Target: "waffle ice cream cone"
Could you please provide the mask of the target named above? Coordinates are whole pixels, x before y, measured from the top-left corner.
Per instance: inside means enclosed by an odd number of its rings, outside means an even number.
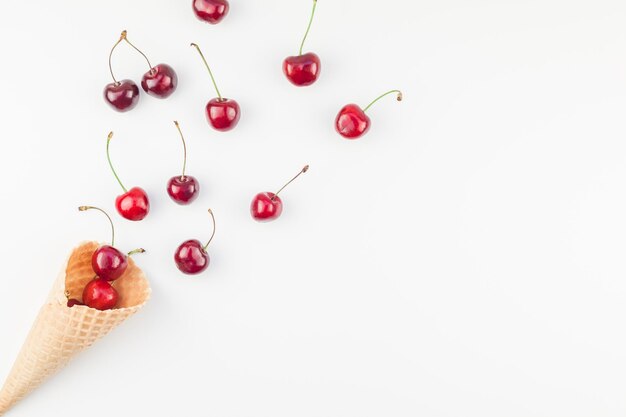
[[[67,307],[66,289],[71,297],[82,301],[82,293],[84,286],[95,276],[91,264],[91,256],[100,244],[93,242],[87,242],[81,244],[72,251],[64,267],[59,275],[47,300],[41,309],[0,393],[0,416],[43,382],[47,378],[62,368],[76,355],[104,336],[141,308],[150,297],[150,287],[143,272],[129,258],[128,267],[123,276],[112,283],[120,295],[116,309],[101,311],[84,306]]]

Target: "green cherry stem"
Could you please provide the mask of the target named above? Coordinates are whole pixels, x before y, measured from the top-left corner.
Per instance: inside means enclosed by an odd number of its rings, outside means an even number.
[[[127,39],[127,31],[125,30],[121,33],[120,41],[123,40],[127,43],[140,54],[142,55],[148,64],[152,71],[153,67],[150,62],[148,58],[143,52]]]
[[[141,248],[137,248],[127,253],[127,257],[128,255],[129,257],[135,255],[135,254],[144,253],[146,252],[145,249]]]
[[[308,25],[304,36],[299,50],[299,55],[302,55],[303,51],[304,44],[309,32],[314,16],[317,4],[317,0],[313,0],[313,6]]]
[[[202,59],[208,71],[215,89],[217,93],[219,100],[222,101],[223,100],[214,78],[214,77],[210,68],[202,52],[197,44],[191,42],[191,46],[195,48],[198,52]]]
[[[283,189],[284,189],[291,183],[295,180],[302,174],[308,171],[309,167],[309,165],[307,165],[303,167],[301,171],[290,180],[277,191],[271,199],[273,201]]]
[[[397,93],[397,101],[402,101],[403,97],[402,92],[399,90],[391,90],[381,95],[375,99],[369,104],[364,108],[363,112],[365,112],[374,104],[379,100],[388,95],[392,93]]]
[[[109,150],[110,142],[113,136],[113,132],[108,133],[106,148],[107,158],[109,165],[116,179],[125,193],[128,192],[128,191],[119,178],[113,166],[110,158],[110,154]]]
[[[184,156],[183,167],[182,171],[181,180],[184,180],[185,176],[187,157],[187,149],[185,140],[183,134],[179,125],[178,121],[174,121],[174,123],[179,133],[183,144]]]
[[[106,216],[109,221],[111,228],[111,246],[114,246],[115,242],[115,231],[113,223],[111,218],[106,211],[97,207],[91,206],[80,206],[78,209],[79,211],[96,210],[100,211],[102,213]]]
[[[211,217],[212,221],[213,229],[212,234],[208,242],[203,246],[203,250],[205,250],[205,252],[207,248],[213,239],[215,235],[216,225],[215,218],[213,213],[211,209],[209,207],[208,211]]]

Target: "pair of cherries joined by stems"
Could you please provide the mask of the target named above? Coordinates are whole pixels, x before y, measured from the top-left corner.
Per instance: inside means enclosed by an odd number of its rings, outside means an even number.
[[[144,57],[148,64],[149,70],[143,75],[141,83],[142,88],[147,94],[157,98],[163,99],[169,97],[176,89],[178,81],[177,75],[171,66],[162,63],[153,67],[146,55],[127,39],[127,31],[124,30],[117,41],[112,48],[109,55],[109,68],[113,82],[106,85],[104,91],[104,98],[116,111],[123,112],[131,110],[138,104],[139,98],[139,90],[137,84],[133,81],[129,79],[125,79],[118,81],[114,75],[111,62],[113,53],[117,46],[123,41],[127,43]]]
[[[97,210],[104,214],[109,221],[111,228],[111,245],[102,245],[96,249],[92,255],[91,263],[93,271],[97,275],[84,288],[82,296],[83,302],[81,303],[78,299],[69,299],[69,293],[65,292],[68,298],[67,305],[69,307],[76,305],[83,305],[100,310],[108,310],[114,308],[118,301],[119,295],[117,291],[110,283],[123,276],[128,266],[128,256],[145,252],[142,248],[136,249],[126,254],[114,247],[115,243],[115,232],[113,223],[109,215],[103,210],[97,207],[89,206],[80,206],[78,211]]]

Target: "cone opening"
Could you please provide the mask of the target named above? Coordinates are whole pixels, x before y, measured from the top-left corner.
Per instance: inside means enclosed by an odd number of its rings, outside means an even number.
[[[95,277],[91,262],[92,256],[95,251],[100,245],[96,242],[85,242],[74,248],[69,257],[65,270],[65,286],[64,291],[69,292],[69,298],[73,298],[82,302],[82,295],[85,285]],[[127,269],[123,275],[112,283],[113,287],[119,292],[119,300],[114,310],[135,307],[143,304],[148,300],[150,293],[150,288],[144,273],[138,268],[133,259],[129,257]],[[75,306],[71,308],[90,308],[88,307]]]

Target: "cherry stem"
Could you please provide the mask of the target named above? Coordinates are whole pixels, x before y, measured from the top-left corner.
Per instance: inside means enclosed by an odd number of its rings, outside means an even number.
[[[187,158],[187,149],[185,140],[182,132],[179,125],[178,121],[174,121],[174,123],[179,133],[183,144],[184,154],[184,159],[182,172],[181,179],[184,180],[185,178],[185,174]]]
[[[137,248],[127,253],[127,257],[128,255],[129,257],[135,255],[135,254],[144,253],[146,252],[145,249],[141,248]]]
[[[213,239],[215,235],[216,226],[215,219],[214,215],[211,209],[209,207],[208,211],[210,215],[212,220],[213,230],[212,234],[208,242],[203,246],[203,250],[205,250],[205,252],[207,248]]]
[[[111,169],[116,179],[126,194],[126,192],[128,192],[126,188],[122,183],[117,174],[113,166],[110,158],[110,154],[109,150],[110,142],[113,136],[113,132],[108,133],[107,141],[106,150],[108,162]]]
[[[374,104],[379,100],[384,97],[392,93],[397,93],[397,101],[402,101],[403,97],[402,92],[399,90],[391,90],[381,95],[375,99],[369,104],[364,108],[363,112],[365,112]]]
[[[97,210],[104,214],[108,219],[111,227],[111,246],[114,246],[115,240],[115,231],[113,223],[111,218],[106,211],[97,207],[91,206],[81,206],[77,209],[80,211],[95,210]]]
[[[112,55],[117,46],[125,39],[126,35],[126,31],[123,31],[118,40],[113,46],[110,52],[108,61],[110,73],[115,84],[118,84],[118,82],[114,75],[112,68],[112,62],[111,64],[112,59]]]
[[[303,51],[304,44],[310,30],[313,19],[314,16],[317,3],[317,0],[313,0],[313,6],[308,25],[299,50],[299,55],[302,55]]]
[[[308,171],[309,167],[309,165],[307,165],[303,167],[302,170],[278,190],[271,198],[272,201],[277,197],[279,193],[302,174]]]
[[[202,52],[197,44],[194,43],[190,43],[192,47],[196,48],[196,49],[200,55],[208,71],[217,94],[220,101],[222,100],[222,96],[218,88],[211,70]]]
[[[127,36],[127,32],[125,29],[122,33],[120,40],[122,40],[122,39],[127,42],[130,46],[143,56],[148,64],[151,71],[153,68],[147,56],[138,48],[132,43],[128,40]]]

